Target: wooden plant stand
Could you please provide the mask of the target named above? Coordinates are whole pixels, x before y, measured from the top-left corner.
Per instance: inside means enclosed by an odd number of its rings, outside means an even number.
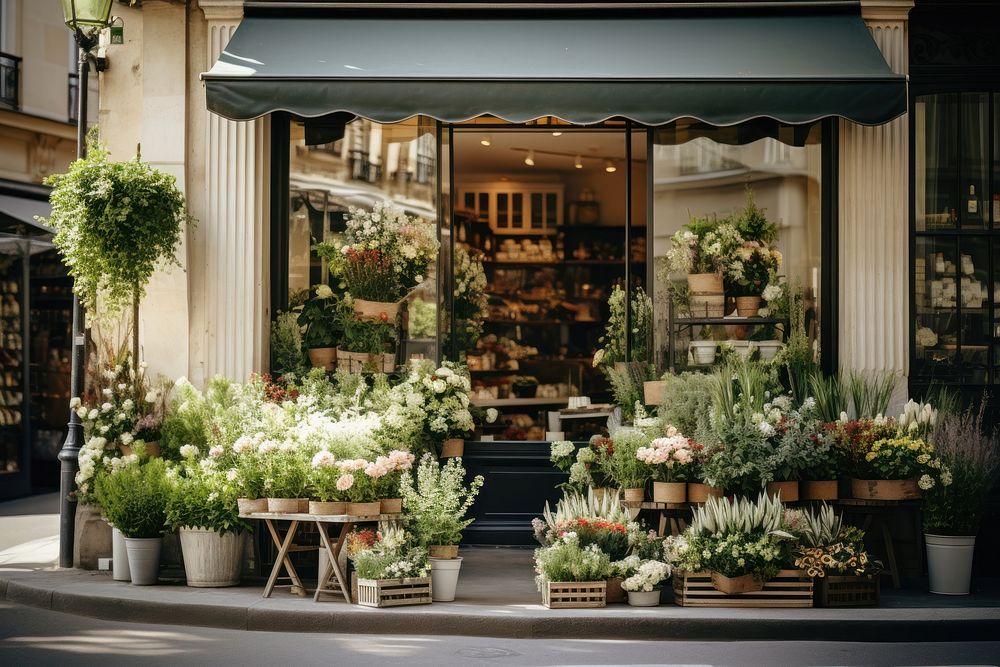
[[[681,606],[724,607],[767,607],[771,608],[790,607],[813,607],[813,580],[800,570],[781,570],[775,578],[765,583],[762,590],[729,595],[714,589],[710,572],[693,573],[675,572],[673,578],[674,602]]]
[[[670,535],[679,535],[686,529],[688,521],[692,514],[692,508],[697,506],[689,502],[679,503],[671,503],[647,501],[640,502],[630,501],[623,501],[622,505],[630,509],[647,510],[652,510],[658,513],[659,517],[658,526],[658,535],[667,536],[667,529],[669,524]]]

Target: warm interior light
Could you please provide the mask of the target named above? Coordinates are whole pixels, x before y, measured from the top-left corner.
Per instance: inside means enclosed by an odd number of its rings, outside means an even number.
[[[488,147],[491,146],[491,139],[490,135],[483,135],[483,136],[480,141],[481,145]]]
[[[580,155],[576,155],[574,163],[574,167],[577,169],[581,169],[583,168],[582,159]]]
[[[529,166],[535,166],[534,154],[534,150],[529,150],[527,155],[524,161],[525,164]]]
[[[614,161],[608,158],[605,162],[605,171],[609,173],[613,173],[618,169]]]
[[[563,133],[560,131],[554,131],[553,133],[552,131],[552,136],[557,137],[562,135]]]

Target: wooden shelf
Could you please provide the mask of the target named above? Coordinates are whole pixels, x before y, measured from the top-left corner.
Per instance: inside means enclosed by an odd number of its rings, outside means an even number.
[[[603,325],[604,323],[599,320],[569,320],[565,321],[559,320],[517,320],[495,319],[483,319],[484,324],[504,324],[514,326],[522,325],[545,326],[570,325]]]
[[[562,397],[560,398],[516,398],[494,399],[472,399],[472,403],[477,406],[485,408],[490,407],[526,407],[556,405],[568,405],[568,397]]]
[[[774,318],[752,317],[686,317],[675,319],[675,324],[680,325],[705,324],[752,325],[775,324],[784,324],[785,320]]]

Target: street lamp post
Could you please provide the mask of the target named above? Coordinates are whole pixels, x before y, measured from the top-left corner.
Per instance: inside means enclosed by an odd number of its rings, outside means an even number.
[[[63,0],[65,24],[73,31],[79,50],[77,158],[82,159],[86,154],[86,142],[88,95],[88,82],[92,49],[96,46],[99,32],[109,25],[112,0]],[[73,496],[80,447],[83,441],[82,424],[76,412],[70,408],[67,435],[58,457],[60,461],[60,533],[59,566],[65,568],[73,567],[75,519],[76,502]],[[72,340],[71,397],[82,396],[84,386],[85,360],[85,312],[79,299],[74,293],[73,301]]]

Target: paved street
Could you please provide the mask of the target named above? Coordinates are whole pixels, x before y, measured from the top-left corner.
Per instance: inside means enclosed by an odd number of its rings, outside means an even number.
[[[16,568],[25,569],[50,566],[58,560],[59,505],[59,493],[49,493],[0,503],[0,569]]]
[[[101,665],[162,665],[201,664],[224,665],[381,665],[385,664],[430,665],[555,665],[642,664],[700,665],[945,665],[996,664],[1000,658],[1000,642],[911,644],[796,642],[661,642],[525,639],[521,640],[444,636],[397,636],[276,633],[140,624],[114,623],[2,603],[0,607],[0,665],[94,665],[99,659]]]

